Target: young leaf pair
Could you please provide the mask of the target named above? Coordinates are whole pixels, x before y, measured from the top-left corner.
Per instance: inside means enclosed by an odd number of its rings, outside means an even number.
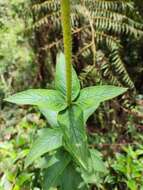
[[[80,89],[80,83],[75,71],[72,67],[72,104],[67,106],[66,93],[67,95],[66,84],[66,72],[65,57],[63,53],[59,53],[57,57],[56,73],[55,78],[55,89],[33,89],[18,93],[5,99],[6,101],[18,104],[35,105],[39,108],[53,128],[54,129],[44,129],[44,131],[37,140],[34,144],[26,160],[26,166],[30,165],[33,161],[44,154],[48,152],[56,149],[62,146],[66,149],[78,165],[86,169],[89,155],[85,125],[87,120],[94,112],[100,104],[102,102],[113,98],[123,93],[128,89],[125,88],[112,86],[108,85],[87,87],[88,88]]]

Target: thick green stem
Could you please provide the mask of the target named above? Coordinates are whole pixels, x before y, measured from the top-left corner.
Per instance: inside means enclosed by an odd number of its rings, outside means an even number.
[[[71,104],[72,88],[72,36],[71,29],[70,12],[70,0],[61,0],[61,16],[63,32],[64,47],[64,51],[66,62],[66,80],[67,96],[67,102],[69,106]]]

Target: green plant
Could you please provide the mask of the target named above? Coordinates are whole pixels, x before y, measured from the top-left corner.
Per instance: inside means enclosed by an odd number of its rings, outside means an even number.
[[[7,124],[9,121],[9,123],[5,129],[1,122],[1,125],[3,129],[2,131],[1,129],[0,142],[0,179],[0,190],[18,190],[33,189],[37,187],[38,181],[39,180],[37,176],[39,172],[38,168],[33,167],[28,170],[24,170],[24,161],[29,151],[30,145],[32,143],[37,131],[38,127],[42,128],[44,126],[44,122],[40,119],[38,114],[31,114],[25,113],[26,116],[23,119],[21,115],[20,117],[20,123],[15,115],[14,121],[15,120],[17,119],[17,121],[15,125],[11,119],[12,112],[11,114],[9,110],[9,114],[7,114],[8,118],[7,119]],[[20,113],[20,109],[18,115],[20,115],[25,111],[21,109],[21,114]],[[35,181],[36,179],[37,183]]]
[[[64,38],[64,46],[65,56],[63,53],[59,53],[57,57],[57,61],[55,79],[55,89],[33,89],[18,93],[6,99],[6,101],[23,105],[36,105],[46,117],[52,128],[46,128],[39,131],[39,137],[33,145],[25,161],[25,167],[29,166],[40,157],[44,157],[45,163],[41,168],[43,168],[43,189],[47,190],[53,187],[59,186],[62,190],[67,190],[65,181],[65,177],[69,175],[68,179],[69,181],[72,177],[74,182],[68,189],[74,190],[79,188],[84,189],[88,188],[88,184],[97,183],[96,185],[99,186],[96,173],[106,173],[106,170],[102,161],[96,150],[88,148],[87,138],[85,125],[87,120],[102,102],[113,98],[125,92],[128,89],[109,85],[87,87],[81,90],[79,81],[75,71],[74,70],[71,63],[71,42],[70,11],[70,0],[61,0],[61,6],[62,22]],[[77,182],[74,176],[79,174],[77,172],[81,172],[81,176]],[[85,183],[81,184],[81,178],[82,178]],[[68,169],[72,167],[72,172]],[[78,166],[78,171],[76,169]]]
[[[34,62],[34,54],[29,42],[29,33],[25,29],[27,26],[29,22],[30,25],[30,18],[25,18],[26,13],[22,10],[25,10],[28,5],[27,1],[20,0],[14,1],[16,0],[9,1],[11,0],[7,0],[5,1],[1,1],[0,4],[0,96],[1,98],[1,93],[7,94],[24,89],[24,87],[27,88],[31,82],[34,76],[36,69],[36,68],[33,62]],[[31,72],[29,74],[30,69],[33,68]],[[26,81],[24,81],[25,79],[26,77]]]
[[[74,60],[84,67],[84,71],[86,71],[86,76],[91,75],[88,71],[87,65],[91,65],[93,70],[100,69],[103,73],[102,79],[107,79],[108,77],[108,82],[118,85],[120,82],[123,86],[127,86],[133,89],[134,84],[128,72],[128,68],[123,61],[122,47],[123,37],[124,35],[129,42],[134,38],[137,39],[142,36],[143,32],[142,33],[143,28],[142,23],[138,22],[138,16],[135,14],[136,10],[136,4],[129,0],[124,1],[124,0],[119,1],[115,0],[107,1],[109,0],[98,0],[94,1],[88,0],[71,0],[71,18],[73,39],[74,49]],[[60,7],[60,2],[56,0],[44,1],[32,1],[32,7],[33,13],[36,18],[34,22],[36,29],[40,31],[42,27],[46,27],[52,24],[51,31],[49,27],[49,33],[46,38],[51,34],[47,42],[43,45],[43,49],[47,49],[53,51],[60,48],[62,43],[61,36]],[[106,62],[99,63],[95,61],[96,54],[96,50],[100,50],[104,51],[106,57],[110,60]],[[136,16],[132,16],[133,12]],[[92,77],[95,78],[95,75]]]
[[[123,148],[124,152],[124,154],[116,154],[116,159],[113,165],[112,166],[115,171],[118,175],[117,176],[117,184],[122,183],[120,182],[125,183],[130,190],[138,190],[138,189],[142,190],[143,186],[143,178],[142,174],[143,174],[142,164],[143,160],[142,155],[143,155],[143,151],[142,147],[134,149],[134,148],[130,146],[125,148]]]

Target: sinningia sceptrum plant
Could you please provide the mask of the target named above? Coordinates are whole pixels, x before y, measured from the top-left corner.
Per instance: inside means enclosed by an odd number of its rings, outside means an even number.
[[[99,153],[95,150],[88,148],[86,129],[85,125],[87,120],[95,111],[102,102],[109,100],[125,92],[128,89],[109,85],[97,86],[93,86],[82,89],[80,89],[80,83],[75,71],[72,66],[71,61],[72,53],[71,55],[72,45],[70,19],[70,4],[69,0],[61,0],[61,13],[64,41],[64,53],[60,52],[57,56],[56,72],[55,77],[55,89],[32,89],[18,93],[7,98],[6,101],[22,105],[33,105],[37,106],[47,119],[51,127],[40,130],[39,135],[32,147],[25,161],[25,167],[27,167],[42,156],[42,158],[50,153],[49,158],[43,170],[43,189],[46,190],[59,186],[63,190],[87,189],[89,183],[96,183],[95,180],[96,177],[95,172],[105,172],[106,170],[100,158]],[[86,186],[78,187],[81,182],[81,178],[85,181]],[[76,173],[78,172],[74,169],[78,167],[81,174],[81,177]]]

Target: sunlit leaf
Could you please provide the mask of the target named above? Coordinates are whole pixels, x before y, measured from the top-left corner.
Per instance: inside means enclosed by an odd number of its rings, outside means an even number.
[[[45,117],[50,125],[53,127],[54,127],[58,126],[57,117],[58,113],[59,112],[55,111],[49,109],[45,106],[38,106],[41,112]]]
[[[25,167],[29,166],[31,163],[39,157],[48,152],[56,149],[62,146],[62,134],[60,130],[58,129],[43,129],[42,132],[39,137],[34,143],[26,159],[25,163]]]
[[[81,170],[82,179],[83,178],[86,184],[99,184],[102,178],[103,177],[107,174],[107,170],[105,166],[103,160],[102,162],[102,158],[99,152],[94,149],[90,149],[90,156],[88,158],[88,169],[86,170],[82,169],[84,168],[79,169]]]
[[[122,94],[127,91],[127,88],[118,87],[109,85],[105,85],[101,86],[93,86],[85,88],[81,90],[80,95],[76,103],[83,109],[84,113],[84,119],[85,123],[86,121],[90,115],[92,115],[96,109],[97,109],[101,102],[112,99]]]
[[[59,90],[65,97],[66,95],[66,72],[65,57],[63,53],[59,53],[57,57],[56,72],[55,85],[57,90]],[[72,66],[72,100],[73,100],[78,96],[80,89],[80,84],[77,76],[75,71]]]
[[[65,148],[69,151],[70,155],[71,153],[75,159],[84,167],[86,167],[87,155],[88,155],[87,146],[87,138],[85,129],[84,124],[83,117],[83,113],[81,109],[76,105],[72,105],[65,110],[60,112],[58,116],[58,120],[59,124],[60,125],[63,132],[63,136],[65,144]]]
[[[99,106],[100,105],[97,101],[97,104],[94,104],[94,106],[90,108],[86,109],[83,111],[84,117],[84,123],[86,123],[87,119],[92,115]],[[83,108],[82,106],[81,108]]]
[[[69,164],[64,171],[59,181],[60,182],[60,186],[59,184],[61,190],[79,190],[77,189],[82,190],[86,190],[88,189],[84,186],[81,188],[78,187],[81,185],[79,184],[83,182],[81,177],[80,174],[81,173],[78,173],[74,167],[74,165],[73,164]]]
[[[66,106],[66,104],[63,97],[59,92],[55,90],[39,89],[31,89],[13,95],[5,99],[5,100],[9,102],[18,104],[23,105],[32,105],[43,106],[43,105],[50,109],[57,111],[64,109]]]
[[[90,158],[89,158],[91,161],[91,167],[92,167],[94,171],[105,173],[107,172],[107,170],[103,161],[102,162],[102,157],[98,151],[94,149],[91,149],[90,152]]]
[[[44,175],[43,190],[48,190],[52,187],[56,186],[60,177],[71,160],[71,158],[68,153],[64,152],[56,152],[58,153],[54,156],[56,156],[57,162],[47,169],[45,170]]]

